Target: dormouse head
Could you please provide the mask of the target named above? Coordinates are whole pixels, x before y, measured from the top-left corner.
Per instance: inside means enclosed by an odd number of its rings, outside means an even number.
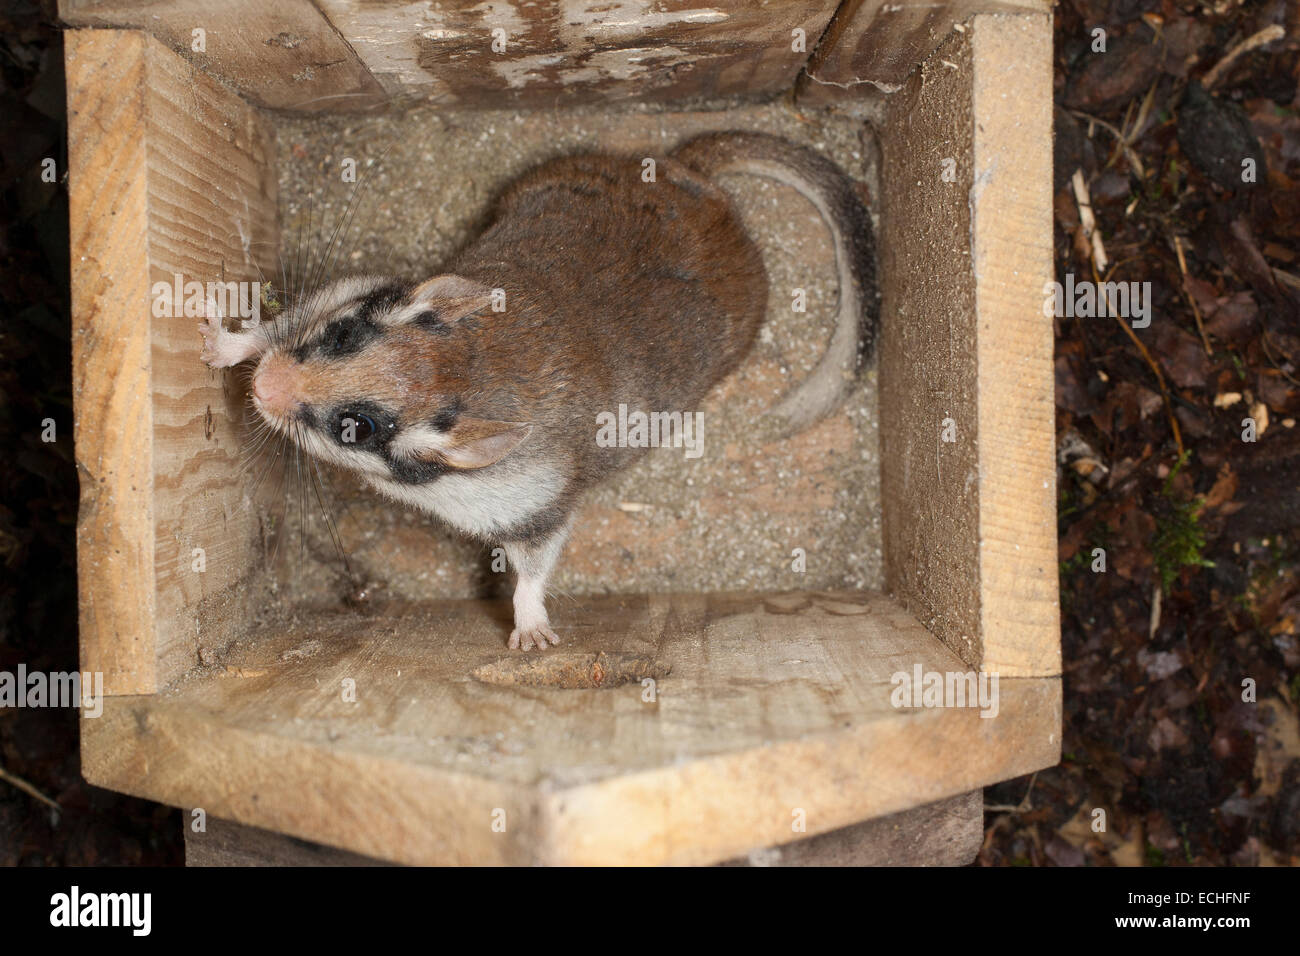
[[[529,423],[475,417],[469,401],[474,330],[491,303],[491,290],[476,281],[453,275],[439,275],[417,285],[379,277],[348,278],[332,283],[293,306],[252,375],[253,406],[268,425],[317,458],[364,474],[411,484],[429,482],[448,472],[479,469],[494,464],[514,450],[531,432]]]

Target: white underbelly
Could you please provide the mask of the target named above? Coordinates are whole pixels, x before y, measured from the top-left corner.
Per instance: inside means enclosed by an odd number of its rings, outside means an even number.
[[[564,478],[548,465],[532,464],[510,469],[450,473],[425,484],[405,484],[372,475],[365,476],[372,486],[390,498],[436,516],[466,534],[490,538],[531,518],[558,498],[564,487]]]

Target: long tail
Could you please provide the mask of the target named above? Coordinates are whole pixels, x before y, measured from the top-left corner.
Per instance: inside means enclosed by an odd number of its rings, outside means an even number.
[[[838,278],[839,298],[835,329],[827,349],[813,372],[781,400],[769,413],[783,419],[786,433],[799,431],[835,410],[850,390],[858,370],[871,359],[875,344],[879,307],[876,285],[874,240],[869,212],[852,187],[851,181],[835,164],[818,153],[771,135],[743,132],[708,134],[692,139],[675,150],[672,157],[711,179],[718,173],[739,172],[760,175],[794,187],[815,206],[832,234]]]

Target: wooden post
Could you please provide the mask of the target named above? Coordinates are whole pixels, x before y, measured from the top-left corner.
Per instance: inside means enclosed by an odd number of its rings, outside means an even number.
[[[276,241],[272,130],[257,111],[142,33],[97,30],[68,32],[66,41],[69,135],[75,434],[81,492],[78,549],[82,669],[103,672],[107,694],[151,694],[194,663],[199,639],[220,643],[236,633],[251,571],[256,570],[255,525],[239,474],[242,398],[224,388],[226,380],[199,365],[198,317],[184,315],[183,303],[160,302],[156,284],[255,280],[274,258]]]
[[[883,327],[880,348],[880,423],[887,587],[965,662],[1009,678],[1060,674],[1055,508],[1053,326],[1041,310],[1045,284],[1051,280],[1051,24],[1047,15],[977,16],[939,48],[889,101],[881,139],[885,179],[882,241]]]

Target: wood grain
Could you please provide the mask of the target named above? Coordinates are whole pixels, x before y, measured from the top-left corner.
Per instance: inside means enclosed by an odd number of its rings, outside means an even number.
[[[881,255],[882,323],[879,350],[879,401],[886,584],[919,619],[970,665],[978,664],[983,654],[979,627],[978,368],[973,347],[977,337],[974,278],[970,265],[972,161],[974,125],[970,92],[972,78],[970,45],[959,37],[938,55],[960,67],[956,70],[926,68],[890,99],[887,121],[880,134],[884,170]],[[943,182],[944,160],[952,160],[956,182]]]
[[[197,318],[153,316],[154,282],[254,280],[275,260],[275,183],[270,166],[272,131],[261,116],[236,96],[141,33],[97,30],[71,32],[67,38],[76,446],[82,493],[78,551],[83,669],[103,671],[108,694],[151,693],[194,664],[196,642],[226,643],[241,626],[251,573],[258,569],[254,520],[240,472],[241,398],[220,374],[209,372],[198,360]],[[195,549],[202,549],[204,571],[195,571]]]
[[[567,642],[540,659],[505,652],[509,604],[469,601],[393,606],[371,616],[320,611],[267,630],[155,697],[110,699],[103,717],[83,723],[83,773],[94,783],[383,859],[409,863],[709,863],[941,799],[1056,762],[1059,754],[1059,680],[1002,680],[997,717],[983,719],[976,708],[896,709],[889,700],[896,671],[965,671],[964,665],[893,602],[879,595],[840,593],[804,595],[689,595],[597,598],[558,607],[554,618]],[[492,831],[493,811],[505,812],[506,832]],[[637,677],[656,675],[653,701]],[[806,817],[806,831],[795,829],[796,811]],[[350,678],[356,702],[343,699]]]
[[[1045,285],[1054,279],[1052,201],[1052,23],[1049,15],[985,16],[973,18],[974,80],[972,95],[975,122],[972,255],[978,321],[981,632],[984,646],[983,668],[1010,676],[1059,674],[1061,667],[1056,515],[1055,418],[1052,321],[1041,312]]]
[[[319,0],[321,9],[390,94],[463,107],[550,107],[596,102],[771,95],[791,87],[836,8],[836,0],[784,0],[780,3],[757,4],[743,0],[713,0],[705,5],[691,0],[626,0],[605,4],[568,0],[521,4],[452,0],[435,5],[361,0]],[[499,53],[492,48],[493,30],[501,30],[506,45]],[[804,50],[793,49],[792,30],[804,31]]]
[[[256,103],[271,108],[304,112],[362,110],[383,103],[385,94],[348,45],[309,0],[277,0],[273,5],[250,0],[166,0],[59,0],[60,19],[74,27],[133,28],[147,32],[202,70],[230,85]],[[203,29],[204,50],[194,50],[195,29]]]
[[[891,100],[881,138],[885,169],[884,314],[880,351],[880,404],[887,587],[963,659],[1004,676],[1051,676],[1061,672],[1055,547],[1055,481],[1051,321],[1042,316],[1043,284],[1051,279],[1051,206],[1050,23],[1044,15],[977,16],[938,50]]]
[[[65,39],[69,126],[69,199],[72,313],[74,436],[81,495],[78,523],[78,578],[81,669],[103,672],[108,693],[151,693],[157,687],[152,493],[152,408],[150,382],[149,271],[141,253],[148,247],[147,142],[140,135],[146,111],[144,44],[142,36],[109,45],[103,35],[73,34]]]
[[[838,8],[802,78],[801,97],[819,102],[848,102],[866,92],[894,93],[900,91],[917,65],[927,59],[952,32],[955,26],[977,14],[995,12],[1047,12],[1050,8],[1049,0],[949,0],[937,3],[924,0],[846,0]]]
[[[874,866],[963,866],[975,859],[983,839],[983,792],[978,790],[772,848],[761,848],[719,866],[826,866],[849,867]],[[187,867],[233,867],[262,866],[301,867],[367,867],[388,865],[376,859],[218,818],[206,818],[203,831],[193,829],[194,817],[185,813],[185,863]]]

